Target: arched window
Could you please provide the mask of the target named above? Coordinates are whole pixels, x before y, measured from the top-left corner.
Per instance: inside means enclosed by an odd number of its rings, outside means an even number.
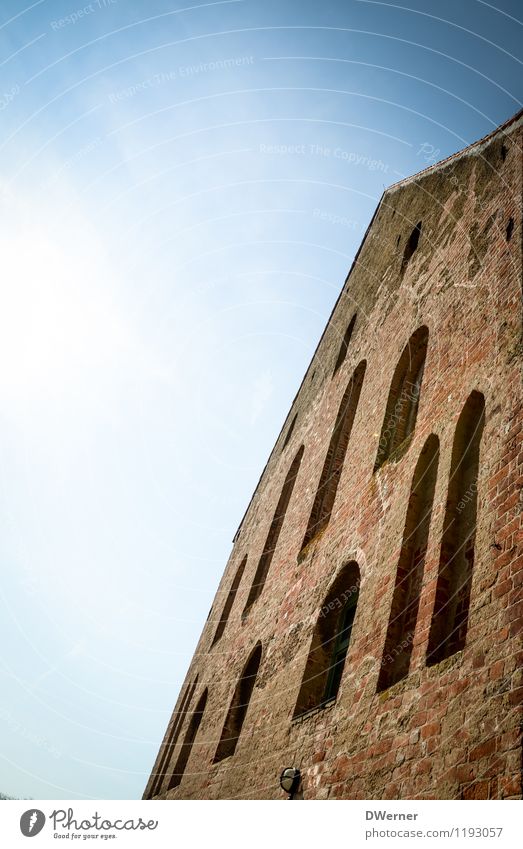
[[[378,682],[378,690],[384,690],[403,678],[408,674],[422,586],[425,561],[437,474],[439,457],[439,440],[433,433],[427,439],[419,457],[413,477],[407,510],[402,545],[397,568],[396,579],[388,627]]]
[[[339,351],[332,376],[334,376],[345,360],[347,355],[349,345],[353,332],[356,320],[356,314],[354,314],[345,332]]]
[[[359,399],[367,362],[363,360],[356,368],[344,394],[338,412],[309,520],[306,533],[302,545],[302,551],[313,538],[317,534],[326,527],[330,519],[347,450]]]
[[[243,618],[247,615],[252,605],[262,592],[282,527],[289,502],[294,488],[304,451],[303,444],[298,451],[288,471],[280,497],[271,523],[262,554],[258,563],[254,578],[243,613]]]
[[[284,450],[289,442],[293,432],[297,419],[297,413],[296,413],[290,423],[282,448],[282,450]]]
[[[402,260],[400,272],[400,276],[403,277],[410,259],[418,247],[420,235],[421,235],[422,222],[420,220],[412,231],[406,243]]]
[[[337,696],[349,647],[359,594],[360,574],[358,564],[352,561],[343,567],[330,589],[321,609],[314,631],[303,678],[294,713],[295,717],[324,704]]]
[[[247,561],[247,556],[245,556],[238,567],[231,586],[217,627],[212,641],[211,648],[220,638],[224,631],[234,602],[238,588],[240,584]]]
[[[167,739],[160,756],[157,770],[154,774],[155,776],[151,791],[146,798],[152,798],[160,792],[166,773],[167,766],[172,754],[173,749],[176,744],[180,729],[186,715],[188,706],[190,703],[196,687],[198,679],[198,674],[192,683],[188,684],[181,700],[179,710],[176,714],[169,733],[166,736]]]
[[[427,663],[432,666],[464,648],[466,636],[474,560],[475,535],[477,515],[477,486],[479,467],[480,444],[485,420],[485,402],[482,393],[473,391],[466,402],[457,423],[452,450],[450,474],[443,530],[435,603],[428,644]]]
[[[429,334],[427,326],[422,326],[412,335],[399,360],[391,384],[374,468],[375,472],[395,452],[398,457],[402,447],[406,447],[408,439],[415,429],[422,380],[425,363]]]
[[[214,759],[215,763],[233,754],[237,745],[255,684],[262,654],[262,647],[259,642],[252,652],[240,678],[236,686],[232,700],[226,717],[221,736]]]
[[[199,728],[203,717],[209,691],[205,689],[201,696],[191,717],[181,748],[172,773],[168,788],[169,790],[179,785],[181,781]]]

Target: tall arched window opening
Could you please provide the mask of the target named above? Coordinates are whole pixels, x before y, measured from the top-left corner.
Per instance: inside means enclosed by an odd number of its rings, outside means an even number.
[[[408,503],[401,550],[397,567],[396,579],[382,661],[378,681],[378,690],[384,690],[408,675],[419,606],[437,475],[439,456],[439,439],[433,434],[428,437],[423,447],[415,469]]]
[[[192,715],[170,780],[168,789],[172,789],[180,784],[199,728],[202,720],[208,696],[208,690],[205,689],[198,702]]]
[[[312,638],[303,678],[294,713],[295,717],[324,704],[337,696],[351,639],[352,632],[358,601],[360,582],[360,572],[357,563],[352,561],[343,567],[331,587],[321,607]]]
[[[485,397],[479,392],[473,390],[466,402],[457,423],[452,450],[451,465],[440,555],[439,571],[433,616],[430,630],[427,657],[428,666],[437,663],[464,648],[466,637],[475,552],[475,541],[477,514],[477,487],[479,468],[480,445],[485,421]]]
[[[302,551],[314,537],[323,530],[329,523],[345,459],[363,382],[367,362],[363,360],[356,368],[344,394],[339,408],[316,494],[302,546]]]
[[[289,425],[284,441],[282,448],[283,451],[289,442],[291,438],[297,419],[297,414],[295,414]]]
[[[335,375],[347,357],[348,350],[351,338],[353,333],[356,320],[356,314],[354,314],[346,330],[342,341],[340,347],[333,373],[333,377]]]
[[[245,556],[238,567],[231,586],[217,627],[212,641],[211,648],[220,638],[224,631],[240,584],[247,561],[247,556]]]
[[[180,707],[174,719],[159,761],[158,768],[151,791],[148,798],[152,798],[161,792],[161,787],[165,778],[167,767],[172,755],[173,749],[176,744],[180,730],[187,712],[188,707],[192,699],[198,680],[198,674],[194,681],[186,686],[185,691],[180,703]]]
[[[412,336],[404,349],[396,367],[389,392],[374,470],[377,471],[394,452],[399,456],[402,447],[406,447],[408,439],[414,431],[416,422],[427,349],[429,332],[427,326],[422,326]]]
[[[421,233],[422,223],[420,220],[412,231],[406,243],[402,260],[400,272],[401,278],[404,275],[408,264],[415,251],[417,250]]]
[[[289,503],[296,481],[304,451],[303,444],[298,451],[288,471],[273,517],[265,543],[255,574],[243,613],[244,618],[248,613],[251,607],[260,595],[263,589],[276,547]]]
[[[255,684],[262,655],[262,647],[259,642],[252,652],[240,678],[236,686],[232,700],[226,717],[221,736],[214,759],[215,763],[232,755],[235,751],[241,732]]]

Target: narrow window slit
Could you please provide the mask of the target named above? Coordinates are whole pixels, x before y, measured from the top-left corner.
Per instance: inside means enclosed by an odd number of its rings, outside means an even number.
[[[221,736],[214,759],[214,764],[234,754],[240,736],[256,681],[262,654],[262,647],[259,642],[252,652],[235,689],[224,724]]]
[[[439,439],[433,434],[428,437],[420,454],[413,476],[407,510],[401,550],[397,566],[396,579],[382,661],[378,681],[378,691],[385,690],[408,675],[418,614],[435,488],[436,484],[439,456]]]
[[[273,516],[262,554],[259,561],[244,610],[242,614],[243,619],[247,616],[250,609],[262,592],[281,531],[289,503],[296,481],[304,451],[303,444],[298,451],[288,471],[280,497]]]
[[[293,432],[297,419],[297,414],[295,414],[290,424],[282,447],[282,451],[285,449],[289,442]]]
[[[187,714],[188,706],[190,705],[198,680],[198,675],[195,680],[186,687],[185,691],[180,703],[180,708],[172,724],[171,730],[169,734],[160,760],[158,769],[149,798],[152,798],[160,793],[166,774],[167,767],[170,760],[179,735],[182,724]]]
[[[391,455],[399,456],[402,448],[406,447],[407,441],[414,431],[416,422],[428,343],[429,334],[427,326],[422,326],[412,335],[397,364],[391,384],[374,467],[375,473]]]
[[[333,372],[333,376],[335,375],[347,357],[348,350],[351,338],[353,333],[356,320],[356,314],[354,314],[345,332],[339,351]]]
[[[207,689],[205,689],[192,715],[169,783],[169,789],[172,789],[180,784],[188,762],[196,736],[200,726],[206,706],[208,695]]]
[[[421,220],[413,229],[409,237],[405,246],[400,272],[400,276],[403,277],[409,262],[416,250],[417,250],[421,233],[422,224]]]
[[[450,472],[440,554],[439,570],[434,607],[427,652],[427,665],[434,665],[461,650],[465,647],[475,553],[475,541],[477,514],[477,485],[479,470],[480,445],[485,419],[485,408],[484,395],[474,390],[466,402],[457,423],[452,450]]]
[[[357,367],[344,393],[338,412],[319,483],[302,546],[302,552],[312,539],[326,527],[330,520],[350,438],[359,400],[366,367],[366,361],[362,361]]]
[[[243,574],[247,561],[247,556],[245,556],[241,562],[236,572],[230,589],[219,621],[211,644],[211,648],[220,639],[225,629]]]

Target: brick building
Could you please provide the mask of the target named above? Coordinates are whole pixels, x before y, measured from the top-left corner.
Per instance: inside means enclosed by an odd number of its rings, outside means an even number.
[[[521,112],[480,142],[385,190],[234,540],[233,549],[143,798],[285,798],[278,781],[283,767],[301,769],[300,796],[306,799],[345,798],[522,798],[521,674],[523,621],[521,485],[523,468],[521,356],[522,304],[521,208],[523,116]]]

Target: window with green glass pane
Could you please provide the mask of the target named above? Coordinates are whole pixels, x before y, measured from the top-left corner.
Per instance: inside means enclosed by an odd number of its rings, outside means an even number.
[[[351,639],[358,601],[360,582],[360,573],[358,565],[354,560],[342,566],[321,605],[312,636],[307,660],[293,716],[297,717],[313,709],[320,708],[337,696]]]
[[[330,667],[324,695],[324,702],[336,697],[340,684],[351,635],[356,609],[356,600],[352,598],[347,601],[345,606],[340,613],[334,641]]]

